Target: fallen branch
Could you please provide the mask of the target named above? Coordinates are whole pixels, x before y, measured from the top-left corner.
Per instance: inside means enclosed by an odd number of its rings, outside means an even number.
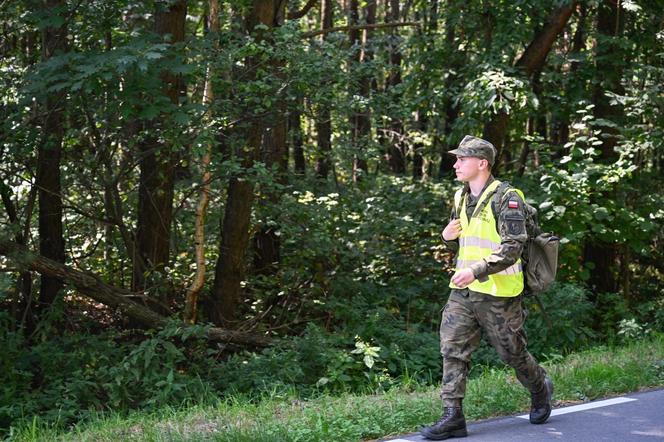
[[[80,293],[94,300],[117,310],[126,316],[145,326],[157,329],[166,325],[168,319],[145,306],[132,300],[131,297],[136,297],[137,293],[107,284],[98,276],[90,272],[78,270],[36,254],[23,246],[11,241],[0,239],[0,255],[4,255],[16,264],[18,268],[24,271],[35,271],[43,275],[62,279],[68,285],[72,286]],[[267,346],[270,342],[270,338],[266,336],[213,327],[208,329],[207,336],[210,340],[243,346],[262,347]],[[186,324],[182,324],[185,329]]]

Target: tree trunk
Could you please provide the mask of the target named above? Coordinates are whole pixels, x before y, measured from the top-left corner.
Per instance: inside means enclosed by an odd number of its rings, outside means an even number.
[[[290,144],[293,153],[294,167],[294,174],[304,176],[306,172],[306,165],[303,146],[304,144],[301,121],[302,111],[304,104],[302,97],[298,97],[296,107],[290,111],[288,124]]]
[[[255,234],[253,240],[253,247],[254,251],[253,264],[254,271],[259,274],[265,275],[274,274],[278,268],[280,257],[280,240],[277,234],[278,227],[274,226],[264,225]]]
[[[624,94],[621,82],[626,55],[620,48],[620,44],[618,40],[624,26],[624,12],[618,0],[604,0],[599,6],[597,20],[597,30],[601,37],[595,49],[596,71],[603,80],[595,88],[593,92],[594,114],[596,118],[601,119],[611,120],[619,124],[623,116],[622,108],[610,105],[606,92]],[[619,250],[616,244],[608,243],[596,238],[590,238],[585,247],[584,261],[595,263],[595,268],[590,274],[589,284],[595,288],[597,292],[616,292],[619,287]],[[611,128],[603,128],[604,137],[599,161],[608,164],[613,162],[618,157],[615,150],[617,130]],[[623,276],[623,295],[628,298],[629,284]],[[605,198],[613,198],[606,194]]]
[[[277,120],[275,125],[267,131],[263,139],[263,160],[268,170],[274,166],[278,164],[277,175],[277,181],[282,184],[286,184],[287,171],[286,166],[287,154],[287,125],[286,113],[283,109],[277,111],[276,116]],[[280,241],[277,233],[278,229],[277,225],[264,224],[259,227],[253,239],[253,246],[254,254],[253,259],[254,271],[265,275],[274,273],[277,269],[280,258]],[[268,191],[266,198],[270,204],[277,205],[280,195],[274,191]]]
[[[535,72],[542,69],[547,56],[558,34],[563,30],[569,19],[574,7],[574,3],[564,6],[562,6],[556,9],[550,14],[546,23],[543,28],[539,31],[521,56],[516,62],[515,66],[523,71],[525,75],[529,77]],[[509,121],[509,116],[505,111],[501,111],[496,114],[485,124],[483,132],[483,138],[491,142],[496,148],[498,152],[498,159],[502,158],[505,138]]]
[[[316,124],[317,136],[317,157],[315,165],[315,174],[318,179],[325,180],[327,178],[331,169],[331,152],[332,148],[331,143],[331,137],[332,133],[331,124],[331,116],[330,111],[326,104],[319,107]]]
[[[193,324],[197,319],[198,297],[204,285],[206,271],[205,246],[205,233],[204,229],[209,199],[211,174],[209,170],[212,152],[212,145],[208,145],[206,151],[201,159],[202,180],[200,193],[195,216],[195,242],[196,272],[194,278],[185,295],[185,305],[183,316],[185,322]],[[212,47],[218,49],[219,34],[220,30],[219,15],[220,11],[218,0],[209,0],[208,4],[209,10],[207,27],[209,36],[212,40]],[[214,99],[214,92],[212,87],[213,73],[212,66],[208,66],[205,80],[203,96],[203,104],[210,109]],[[213,113],[209,109],[208,114]]]
[[[261,144],[261,159],[270,170],[276,165],[275,177],[277,182],[283,184],[287,184],[288,144],[288,113],[285,103],[277,103],[273,114],[273,118],[270,118],[269,125],[266,129]],[[283,69],[283,65],[272,65],[271,67],[276,71]]]
[[[323,103],[318,106],[318,111],[316,119],[317,145],[317,157],[315,167],[316,177],[322,180],[326,180],[331,168],[331,149],[332,151],[331,139],[332,133],[330,108],[328,103]],[[333,0],[322,0],[321,9],[321,29],[327,29],[332,27],[333,19]],[[326,39],[328,34],[321,35],[322,40]]]
[[[616,275],[616,264],[617,255],[615,249],[612,245],[601,242],[597,240],[591,240],[585,243],[584,254],[584,262],[589,263],[593,263],[593,267],[590,272],[589,284],[595,293],[615,293],[618,289],[618,285]]]
[[[210,312],[213,323],[226,326],[231,326],[236,317],[236,312],[240,299],[241,285],[245,278],[245,257],[249,239],[250,218],[254,196],[254,184],[242,178],[233,178],[230,182],[223,221],[221,228],[221,239],[220,252],[215,271],[215,279],[212,293],[214,305],[214,309]],[[260,147],[260,134],[252,134],[249,139],[247,148],[256,153]],[[253,162],[253,158],[248,158],[245,162],[246,167]]]
[[[44,141],[38,148],[36,185],[38,189],[39,207],[39,218],[38,222],[40,254],[59,263],[65,263],[65,256],[63,232],[63,214],[61,188],[61,173],[60,166],[62,154],[62,143],[64,132],[64,110],[66,95],[61,92],[49,93],[46,100],[44,112],[46,118],[43,123]],[[52,57],[67,50],[67,30],[64,24],[59,27],[46,27],[42,33],[42,59],[46,61]],[[63,284],[59,278],[48,275],[42,275],[39,298],[39,303],[42,308],[48,308],[54,301]],[[66,2],[62,0],[48,0],[45,5],[45,11],[48,16],[58,12],[63,14],[66,7]]]
[[[295,104],[288,110],[287,129],[287,150],[292,152],[294,167],[294,175],[304,176],[306,173],[306,162],[304,154],[304,137],[301,120],[304,106],[304,96],[298,93],[295,99]],[[319,0],[309,0],[305,6],[300,10],[293,9],[297,6],[289,3],[290,8],[287,19],[292,20],[302,18],[315,6],[319,3]],[[286,165],[284,170],[288,170],[288,153],[287,151]]]
[[[245,262],[250,234],[249,229],[254,193],[254,184],[243,176],[230,179],[224,216],[222,222],[220,252],[216,266],[212,297],[213,310],[209,313],[214,323],[230,326],[235,324],[242,291],[242,283],[245,279],[246,267]],[[256,40],[260,41],[270,38],[269,31],[283,22],[285,11],[285,2],[278,0],[267,1],[263,0],[255,0],[245,21],[247,31],[255,33]],[[246,136],[246,148],[239,149],[243,170],[252,166],[260,151],[265,130],[264,124],[253,117],[251,122],[244,132]],[[259,60],[249,58],[246,63],[247,71],[244,75],[251,80],[255,77]],[[270,115],[267,120],[275,121],[276,116]],[[256,29],[260,23],[264,27]]]
[[[623,115],[623,109],[617,105],[611,105],[606,93],[610,92],[623,95],[625,91],[621,83],[626,54],[621,48],[619,39],[624,28],[625,14],[618,0],[604,0],[598,5],[597,28],[600,38],[597,42],[595,50],[596,70],[601,80],[595,84],[592,100],[594,106],[594,116],[599,119],[606,119],[620,125]],[[618,157],[615,149],[618,131],[614,128],[606,127],[603,131],[603,143],[600,147],[602,153],[600,158],[603,162],[610,163],[614,162]]]
[[[401,175],[405,174],[406,170],[406,153],[403,140],[404,128],[400,117],[392,116],[390,119],[390,124],[389,133],[387,139],[389,144],[386,155],[390,167],[393,173]],[[390,36],[389,55],[389,66],[390,72],[386,82],[387,90],[395,88],[402,83],[401,70],[402,57],[399,47],[399,36],[393,31]],[[386,23],[399,21],[400,15],[400,9],[399,0],[389,0],[389,10]],[[398,102],[399,97],[394,96],[393,99]]]
[[[150,136],[141,146],[138,214],[137,233],[137,252],[140,258],[134,260],[132,287],[134,291],[146,290],[145,273],[154,271],[163,272],[164,267],[168,264],[170,255],[170,239],[173,207],[172,207],[177,156],[171,151],[170,146],[161,144],[155,137]],[[187,0],[178,0],[172,3],[157,2],[155,16],[155,32],[162,37],[170,35],[170,43],[184,42],[185,23],[187,6]],[[164,83],[164,92],[173,104],[177,105],[183,88],[181,77],[166,72],[161,76]],[[165,306],[170,304],[170,296],[162,292],[160,299]]]
[[[429,45],[434,45],[433,36],[435,35],[437,24],[437,1],[434,1],[420,13],[416,13],[415,20],[424,22],[424,29],[420,28],[416,31],[421,41],[425,42],[426,48],[421,45],[419,50],[431,50],[434,48]],[[419,142],[414,144],[413,149],[413,180],[428,180],[430,173],[429,171],[430,163],[429,159],[425,162],[423,154],[426,148],[424,144]],[[431,106],[429,100],[421,102],[416,111],[415,115],[414,128],[423,134],[427,133],[429,123],[428,112]],[[425,75],[422,80],[421,88],[423,96],[428,96],[430,87],[429,76]],[[426,62],[419,68],[424,72],[428,72]],[[427,38],[432,38],[428,42]]]
[[[371,122],[370,111],[368,107],[357,110],[351,116],[351,141],[355,152],[353,160],[352,173],[353,181],[356,182],[361,179],[362,174],[366,174],[368,170],[365,147],[370,140],[371,132]],[[359,30],[351,29],[349,33],[350,42],[354,49],[354,55],[351,61],[359,66],[363,63],[367,63],[373,61],[373,53],[370,46],[370,42],[372,31],[368,29],[364,30],[361,42]],[[372,77],[360,69],[359,91],[351,91],[351,95],[356,93],[366,101],[371,93],[371,85]],[[370,0],[364,7],[366,25],[373,25],[376,21],[376,0]],[[359,25],[358,0],[351,0],[349,26]]]
[[[546,131],[547,127],[546,116],[546,110],[543,109],[535,115],[528,116],[526,130],[527,134],[531,136],[538,135],[542,140],[546,140]],[[530,141],[524,141],[522,150],[518,162],[516,175],[520,177],[525,173],[529,155],[531,150]],[[536,71],[533,75],[531,83],[533,92],[541,104],[544,102],[542,95],[543,91],[540,76],[541,78],[541,71]]]
[[[495,25],[495,19],[491,5],[489,2],[484,4],[484,10],[482,14],[483,32],[483,43],[484,49],[486,53],[490,53],[492,51],[493,33]]]
[[[439,179],[445,177],[455,177],[453,166],[456,160],[453,155],[448,154],[448,151],[456,147],[448,141],[448,143],[440,143],[441,147],[441,160],[438,173]],[[450,93],[447,98],[444,111],[445,116],[443,131],[445,138],[449,140],[453,126],[458,116],[459,112],[458,107]],[[448,10],[445,25],[445,42],[447,48],[453,48],[456,36],[455,24],[453,17],[458,6],[456,3],[451,5],[452,12]],[[457,78],[455,73],[464,62],[465,54],[454,51],[454,56],[451,61],[452,65],[448,76],[445,82],[445,90],[451,90]]]
[[[484,124],[483,131],[483,138],[493,144],[497,151],[495,163],[492,169],[494,174],[497,174],[500,168],[503,154],[503,147],[509,121],[509,116],[504,110],[500,110],[495,114],[494,114],[490,120]]]
[[[557,37],[566,25],[574,9],[575,3],[568,5],[562,6],[552,12],[549,16],[544,26],[536,35],[519,59],[516,61],[515,66],[523,70],[527,76],[531,76],[534,72],[539,71],[543,68],[546,58],[551,48]]]

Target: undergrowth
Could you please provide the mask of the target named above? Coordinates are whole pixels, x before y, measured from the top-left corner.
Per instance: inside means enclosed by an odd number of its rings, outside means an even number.
[[[369,394],[344,393],[339,395],[322,394],[312,398],[302,398],[295,392],[265,394],[258,400],[240,394],[212,403],[179,407],[163,407],[151,412],[136,412],[125,416],[115,413],[99,415],[87,422],[65,429],[36,418],[13,430],[8,440],[20,442],[49,440],[68,441],[114,441],[118,440],[157,441],[358,441],[415,431],[421,426],[437,418],[440,412],[439,388],[411,382],[407,385],[395,386],[385,391]],[[664,386],[664,336],[656,335],[648,339],[637,340],[621,347],[603,346],[543,363],[556,385],[554,405],[574,403],[647,388]],[[471,420],[523,412],[528,409],[529,395],[518,383],[510,370],[486,367],[470,380],[464,405],[466,417]]]

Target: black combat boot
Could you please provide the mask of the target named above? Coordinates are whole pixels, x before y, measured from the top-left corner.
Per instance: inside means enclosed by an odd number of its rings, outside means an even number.
[[[531,408],[529,418],[531,424],[542,424],[546,422],[550,415],[552,410],[552,405],[551,400],[554,388],[551,380],[549,377],[545,377],[544,386],[540,392],[531,394]]]
[[[467,437],[467,432],[465,418],[461,407],[445,407],[442,417],[435,423],[429,427],[425,427],[420,431],[422,436],[427,439],[436,440],[442,440],[454,437]]]

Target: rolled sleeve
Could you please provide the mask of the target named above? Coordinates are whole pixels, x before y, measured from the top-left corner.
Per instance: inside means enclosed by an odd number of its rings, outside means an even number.
[[[484,282],[488,280],[488,274],[489,276],[488,268],[488,264],[486,260],[481,260],[469,266],[472,271],[475,277],[479,282]]]
[[[459,249],[459,244],[458,240],[447,241],[443,238],[441,233],[441,238],[446,248],[451,251],[456,253]]]

